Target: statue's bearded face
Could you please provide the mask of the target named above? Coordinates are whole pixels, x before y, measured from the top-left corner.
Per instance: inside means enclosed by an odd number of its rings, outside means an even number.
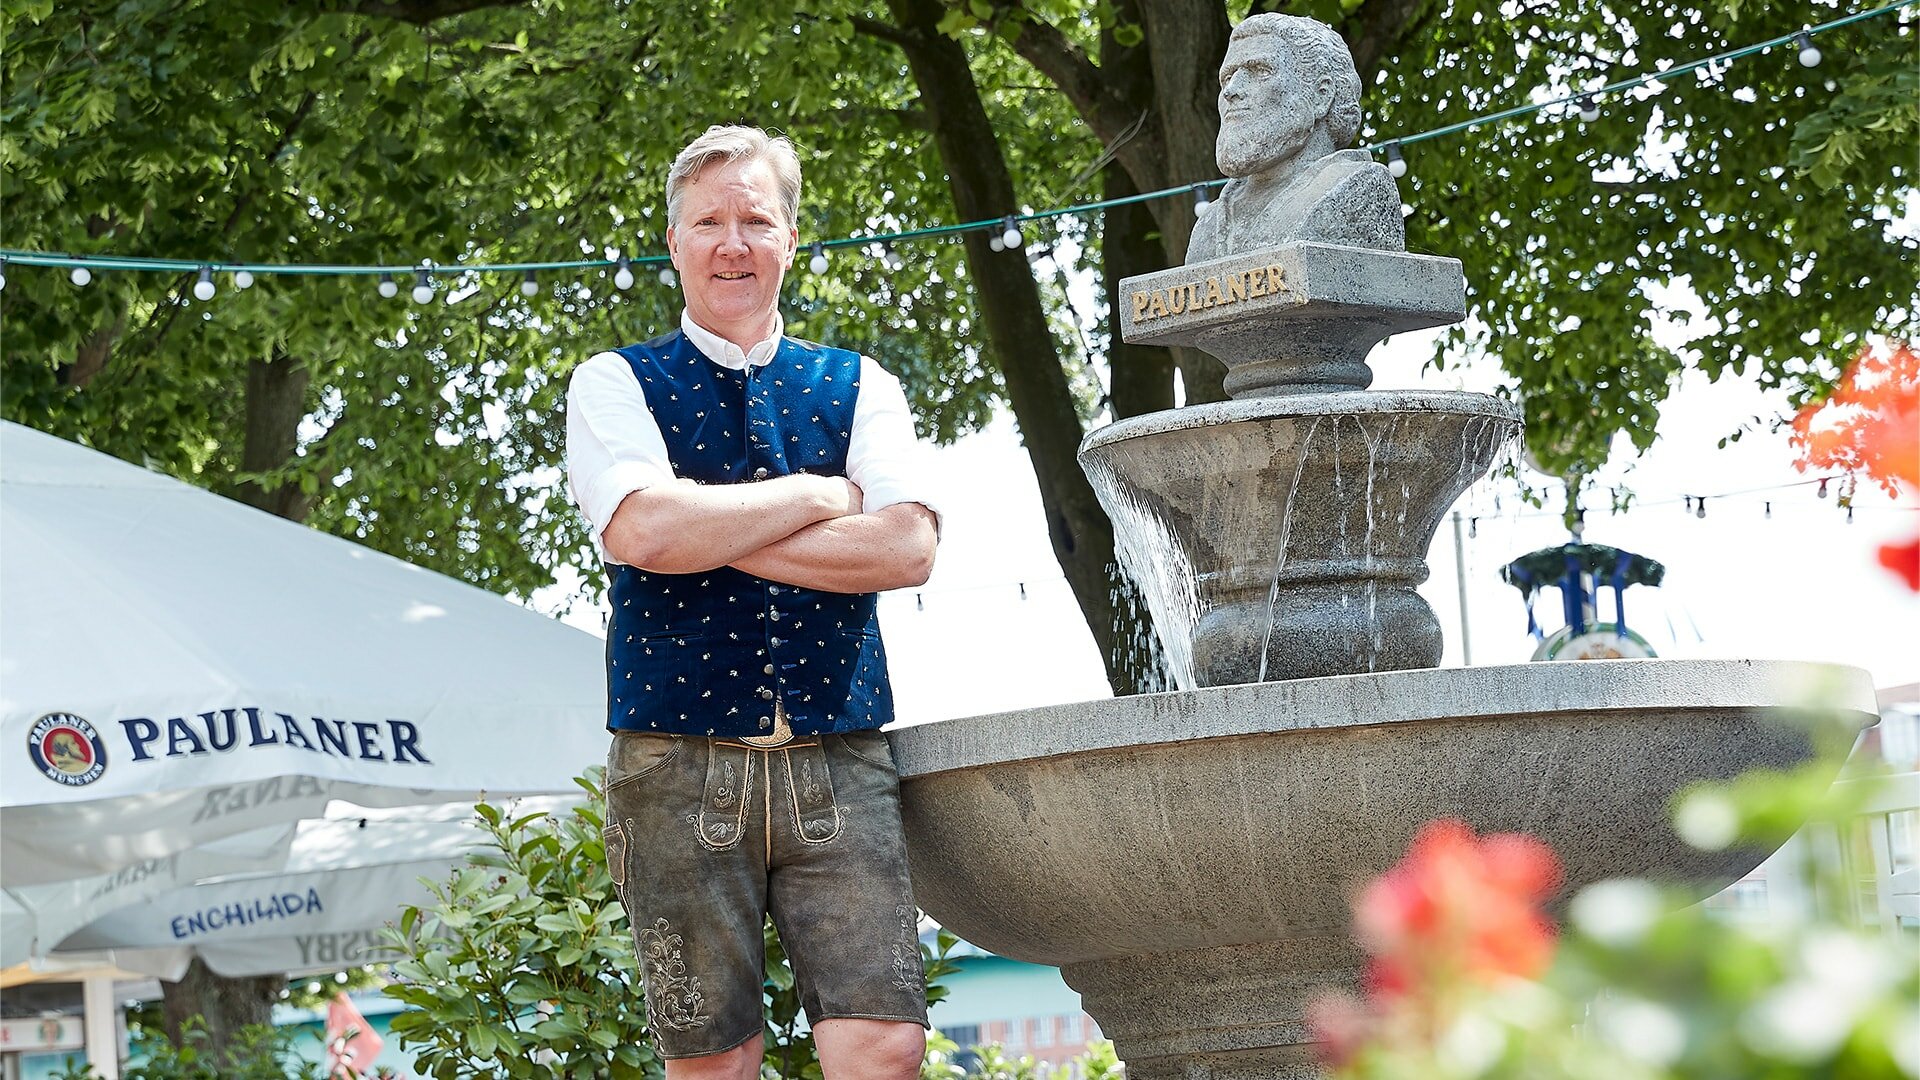
[[[1282,35],[1267,32],[1232,41],[1221,66],[1218,104],[1222,122],[1216,144],[1217,162],[1224,176],[1244,177],[1286,165],[1298,154],[1326,112],[1329,96],[1308,80],[1308,73],[1300,72]]]

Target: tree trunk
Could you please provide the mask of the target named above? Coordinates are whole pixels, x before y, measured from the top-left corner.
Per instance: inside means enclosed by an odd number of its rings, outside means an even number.
[[[1173,381],[1174,359],[1165,348],[1124,343],[1119,335],[1119,320],[1110,318],[1107,354],[1113,417],[1119,419],[1174,407]],[[1120,282],[1126,277],[1162,269],[1163,250],[1155,237],[1156,227],[1152,214],[1136,203],[1109,208],[1104,215],[1101,238],[1102,266],[1109,312],[1121,311]],[[1104,197],[1115,200],[1138,193],[1126,171],[1111,162],[1103,171]]]
[[[1083,428],[1031,268],[1022,252],[992,252],[986,235],[975,231],[963,237],[968,268],[987,335],[987,352],[1001,367],[1008,399],[1036,473],[1053,549],[1104,659],[1116,693],[1136,693],[1143,684],[1132,625],[1116,628],[1116,596],[1125,594],[1115,567],[1112,528],[1075,456]],[[926,111],[961,220],[1000,217],[1018,206],[1004,154],[984,108],[964,48],[936,28],[945,10],[940,0],[888,0],[895,24],[880,35],[903,47]]]
[[[233,978],[216,975],[196,956],[179,982],[162,982],[164,1024],[168,1036],[177,1045],[182,1045],[183,1028],[189,1019],[202,1017],[208,1037],[207,1050],[217,1062],[223,1050],[231,1044],[243,1026],[270,1024],[272,1005],[286,982],[284,975]]]
[[[226,485],[229,494],[240,501],[293,521],[303,521],[314,503],[295,482],[270,487],[251,477],[275,472],[294,460],[301,420],[307,413],[311,374],[305,364],[279,351],[271,357],[248,365],[244,397],[244,430],[240,468],[245,479]],[[196,956],[179,982],[162,982],[164,1020],[168,1035],[178,1046],[185,1021],[196,1016],[204,1017],[209,1051],[218,1057],[245,1025],[271,1023],[271,1007],[286,984],[286,976],[226,977],[214,973]]]
[[[245,478],[234,485],[230,494],[240,501],[293,521],[303,521],[312,508],[313,498],[304,494],[298,484],[290,483],[269,486],[254,478],[280,469],[293,460],[297,448],[299,423],[306,413],[311,374],[305,363],[278,351],[269,360],[252,362],[248,367],[245,390],[245,428],[240,467]]]

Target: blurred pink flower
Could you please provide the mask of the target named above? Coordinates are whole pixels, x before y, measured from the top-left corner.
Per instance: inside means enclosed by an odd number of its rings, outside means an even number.
[[[1436,981],[1489,983],[1505,977],[1531,978],[1543,971],[1552,954],[1555,930],[1539,906],[1561,883],[1560,866],[1550,848],[1533,837],[1517,834],[1476,835],[1463,823],[1443,819],[1423,825],[1402,861],[1369,885],[1355,905],[1356,927],[1361,942],[1371,955],[1368,989],[1376,995],[1390,996],[1429,989]]]

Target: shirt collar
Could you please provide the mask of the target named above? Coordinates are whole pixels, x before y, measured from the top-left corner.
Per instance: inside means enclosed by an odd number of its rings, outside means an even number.
[[[776,322],[772,336],[756,344],[749,350],[744,351],[732,342],[706,329],[694,321],[689,312],[683,308],[681,329],[696,349],[721,366],[734,370],[741,370],[770,361],[778,348],[784,329],[784,319],[776,311]]]

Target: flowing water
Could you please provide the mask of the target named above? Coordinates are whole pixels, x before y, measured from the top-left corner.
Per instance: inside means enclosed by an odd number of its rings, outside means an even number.
[[[1304,563],[1291,582],[1286,570],[1298,561],[1329,560],[1338,605],[1366,629],[1346,663],[1355,671],[1374,671],[1394,629],[1381,620],[1383,613],[1406,607],[1383,608],[1381,592],[1406,587],[1410,562],[1423,570],[1426,550],[1447,508],[1511,446],[1519,426],[1505,417],[1427,408],[1328,414],[1279,415],[1152,432],[1106,444],[1083,456],[1083,463],[1115,526],[1118,567],[1136,584],[1150,612],[1170,680],[1181,689],[1196,688],[1195,634],[1211,610],[1255,601],[1264,607],[1258,641],[1257,681],[1267,681],[1275,627],[1283,622],[1289,591],[1318,580]],[[1454,449],[1453,461],[1422,448],[1435,442]]]

